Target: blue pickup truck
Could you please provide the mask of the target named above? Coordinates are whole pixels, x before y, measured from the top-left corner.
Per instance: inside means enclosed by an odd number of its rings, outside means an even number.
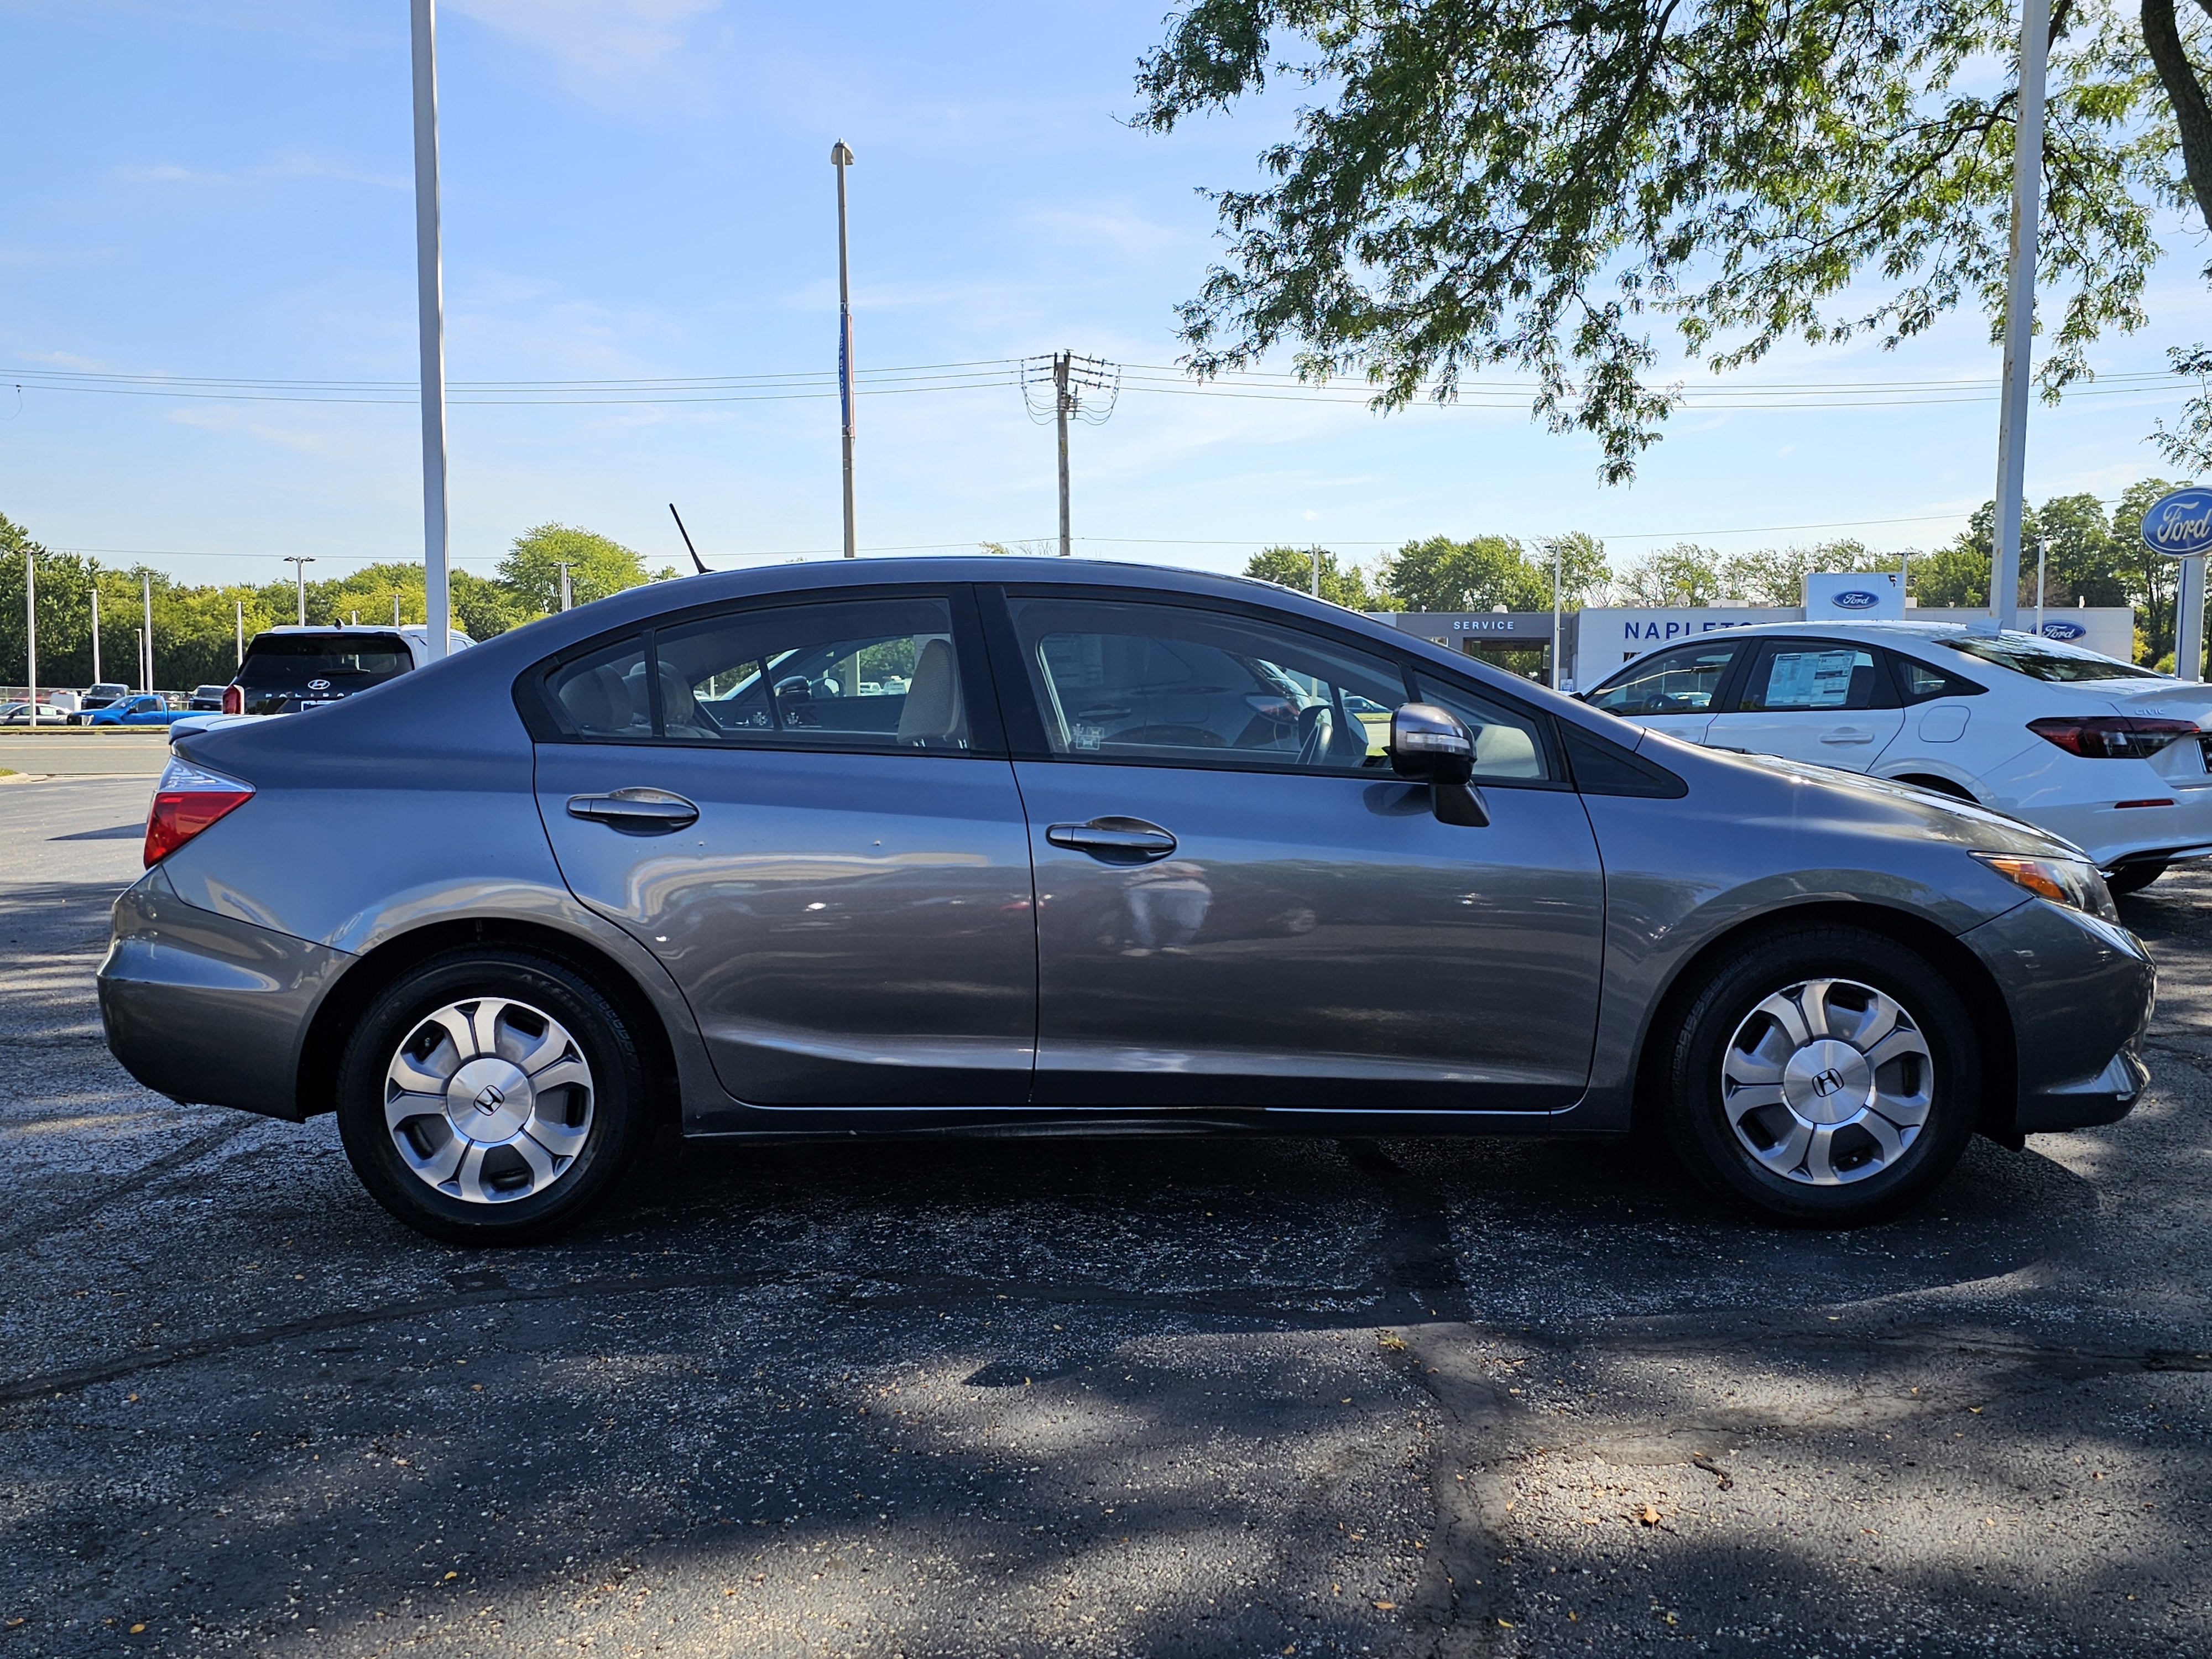
[[[83,717],[88,726],[167,726],[189,712],[188,708],[172,708],[165,697],[157,694],[139,694],[122,698]]]

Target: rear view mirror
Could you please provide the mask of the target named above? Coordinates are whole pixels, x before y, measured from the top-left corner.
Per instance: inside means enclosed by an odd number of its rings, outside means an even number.
[[[1485,804],[1470,785],[1474,760],[1474,740],[1464,724],[1449,712],[1434,704],[1410,703],[1396,708],[1391,718],[1389,754],[1394,771],[1401,778],[1431,785],[1433,811],[1440,822],[1470,827],[1486,827],[1489,821]]]

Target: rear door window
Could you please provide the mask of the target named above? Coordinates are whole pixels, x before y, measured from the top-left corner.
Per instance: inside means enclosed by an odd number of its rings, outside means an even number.
[[[1807,712],[1863,710],[1893,705],[1890,690],[1872,649],[1831,641],[1765,640],[1735,705],[1740,712]]]

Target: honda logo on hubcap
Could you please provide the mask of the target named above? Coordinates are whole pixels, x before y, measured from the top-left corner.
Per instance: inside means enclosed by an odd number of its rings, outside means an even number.
[[[475,1097],[475,1103],[483,1110],[488,1113],[494,1111],[505,1103],[505,1097],[502,1091],[495,1085],[487,1085]]]
[[[1831,1066],[1814,1075],[1811,1081],[1815,1091],[1822,1098],[1830,1096],[1844,1088],[1845,1081],[1838,1070]]]

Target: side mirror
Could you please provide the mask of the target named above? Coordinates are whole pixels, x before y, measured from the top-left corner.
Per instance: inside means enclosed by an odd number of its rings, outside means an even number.
[[[1486,827],[1490,820],[1481,798],[1470,785],[1474,759],[1474,741],[1465,726],[1449,711],[1434,705],[1415,703],[1401,706],[1391,716],[1389,754],[1394,771],[1401,778],[1431,785],[1433,811],[1440,822],[1470,827]]]

